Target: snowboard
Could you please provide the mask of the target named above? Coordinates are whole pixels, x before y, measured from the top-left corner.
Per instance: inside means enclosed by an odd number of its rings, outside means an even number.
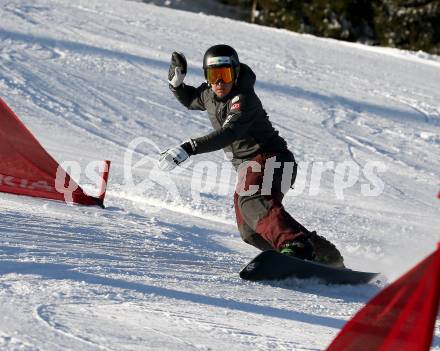
[[[285,255],[273,250],[269,250],[261,253],[252,260],[241,270],[240,275],[242,279],[251,281],[270,280],[280,280],[288,278],[298,278],[303,279],[316,278],[327,284],[350,284],[354,285],[368,283],[380,273],[365,272],[353,270],[346,268],[337,268],[311,261],[303,260]]]

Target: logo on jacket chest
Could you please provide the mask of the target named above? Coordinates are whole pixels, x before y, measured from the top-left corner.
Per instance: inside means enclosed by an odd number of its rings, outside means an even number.
[[[231,106],[230,110],[238,110],[239,112],[240,108],[240,103],[239,96],[235,96],[232,100],[231,102]]]

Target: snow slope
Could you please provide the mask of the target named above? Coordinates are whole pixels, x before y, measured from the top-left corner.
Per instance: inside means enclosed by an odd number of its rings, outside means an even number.
[[[0,350],[225,350],[323,350],[349,318],[380,289],[433,251],[440,238],[439,200],[440,138],[440,58],[427,55],[339,42],[202,15],[128,1],[0,0],[0,94],[54,157],[60,162],[76,162],[83,172],[71,172],[90,193],[97,193],[97,183],[85,168],[102,159],[113,160],[106,210],[0,194]],[[186,111],[169,93],[166,80],[170,53],[174,50],[184,51],[190,64],[187,83],[197,84],[202,81],[201,60],[206,47],[224,41],[236,47],[242,60],[252,66],[258,77],[256,89],[273,121],[301,162],[301,174],[295,196],[286,196],[286,207],[300,222],[333,240],[342,251],[349,267],[384,272],[379,281],[363,286],[324,286],[318,282],[293,280],[268,285],[241,281],[236,272],[258,252],[240,241],[231,207],[234,178],[221,151],[195,157],[168,180],[153,174],[154,162],[160,149],[211,131],[205,113]],[[363,196],[361,185],[372,184],[364,174],[349,189],[334,191],[345,165],[362,170],[372,161],[382,163],[386,170],[378,174],[385,187],[379,196]],[[200,160],[218,172],[197,190],[201,175]],[[325,171],[318,185],[317,168],[325,162],[334,162],[336,169]],[[440,351],[440,329],[437,325],[433,348]],[[174,185],[170,193],[165,185]]]

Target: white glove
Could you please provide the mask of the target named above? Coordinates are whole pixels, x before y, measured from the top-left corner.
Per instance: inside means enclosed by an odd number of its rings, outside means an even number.
[[[183,149],[181,145],[179,145],[161,152],[160,157],[158,162],[160,170],[166,171],[170,171],[174,169],[178,165],[179,165],[187,159],[189,158],[189,154]]]
[[[174,88],[178,87],[182,84],[187,72],[187,62],[185,57],[183,53],[179,52],[173,52],[172,54],[171,61],[168,74],[168,81],[170,85]]]
[[[169,84],[173,86],[175,88],[179,87],[183,82],[186,75],[182,73],[182,69],[180,67],[176,67],[175,70],[175,72],[173,78],[170,80],[168,80]]]

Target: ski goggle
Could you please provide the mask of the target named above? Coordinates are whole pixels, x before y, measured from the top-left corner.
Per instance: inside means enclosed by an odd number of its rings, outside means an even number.
[[[220,80],[227,84],[231,83],[234,79],[234,75],[233,68],[231,67],[210,67],[206,69],[206,77],[207,81],[211,84],[214,84]]]

